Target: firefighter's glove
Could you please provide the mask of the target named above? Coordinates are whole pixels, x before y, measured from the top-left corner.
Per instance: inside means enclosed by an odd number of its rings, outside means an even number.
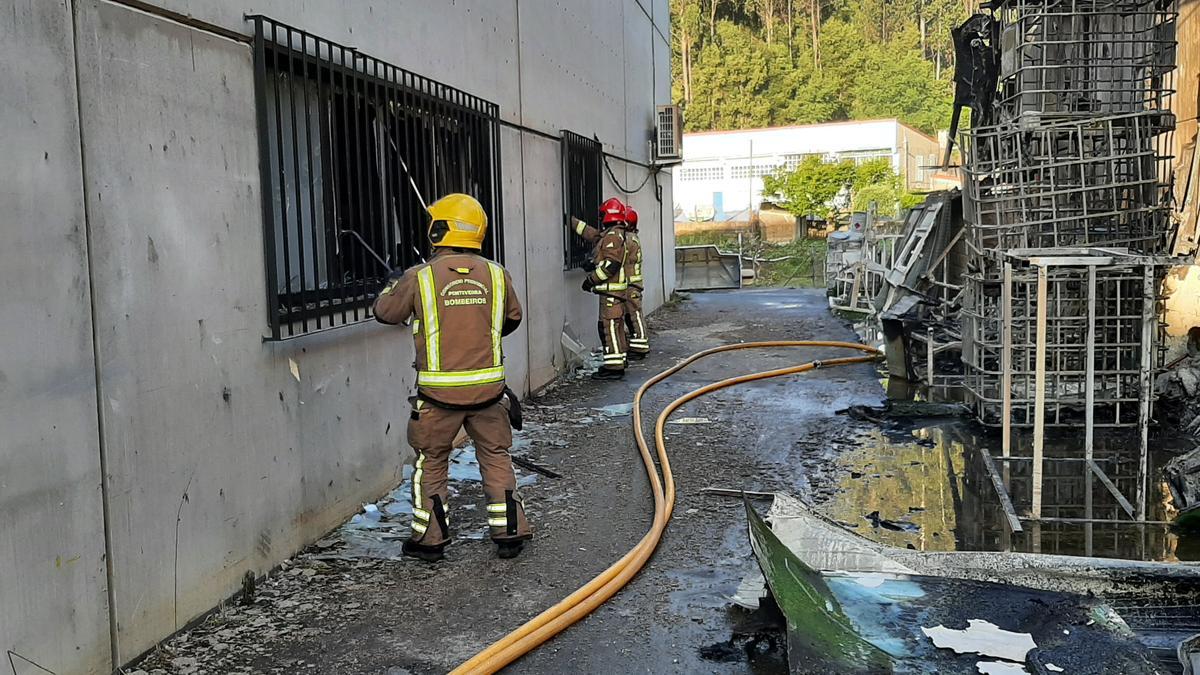
[[[582,263],[581,268],[589,273],[595,270],[596,266],[595,262],[589,260]]]
[[[593,292],[596,285],[596,283],[590,276],[586,276],[582,284],[582,289],[586,292]]]

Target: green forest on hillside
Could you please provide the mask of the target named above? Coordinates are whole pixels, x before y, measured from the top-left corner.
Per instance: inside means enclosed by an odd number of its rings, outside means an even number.
[[[859,119],[895,117],[929,134],[948,126],[952,102],[953,45],[949,31],[966,19],[973,7],[973,0],[672,0],[673,100],[683,105],[687,131],[723,130]]]

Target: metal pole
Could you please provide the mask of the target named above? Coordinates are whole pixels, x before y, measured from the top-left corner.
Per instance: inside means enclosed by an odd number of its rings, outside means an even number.
[[[1148,263],[1144,266],[1143,283],[1143,298],[1141,350],[1139,406],[1140,447],[1137,494],[1137,520],[1142,521],[1146,520],[1148,488],[1148,428],[1150,419],[1152,372],[1152,357],[1155,350],[1156,306],[1155,271],[1153,264]]]
[[[1045,413],[1045,384],[1046,376],[1045,369],[1047,317],[1048,274],[1046,266],[1038,266],[1035,366],[1035,410],[1033,448],[1032,503],[1032,512],[1035,519],[1041,517],[1042,507],[1042,492]]]
[[[749,140],[749,156],[748,179],[748,208],[747,206],[748,221],[753,222],[753,193],[754,187],[753,140]]]
[[[1011,456],[1012,432],[1012,274],[1012,262],[1005,261],[1003,269],[1002,306],[1002,352],[1001,356],[1002,370],[1002,456],[1007,457]]]
[[[1085,517],[1090,520],[1085,525],[1085,554],[1089,556],[1093,555],[1094,546],[1093,507],[1093,474],[1091,467],[1094,457],[1094,417],[1095,371],[1096,307],[1096,265],[1088,265],[1087,293],[1088,311],[1086,344],[1085,421],[1085,460],[1084,467],[1085,489]]]
[[[932,327],[928,328],[926,337],[927,341],[926,347],[927,365],[927,385],[930,390],[928,394],[931,399],[935,380],[934,375],[934,333]]]

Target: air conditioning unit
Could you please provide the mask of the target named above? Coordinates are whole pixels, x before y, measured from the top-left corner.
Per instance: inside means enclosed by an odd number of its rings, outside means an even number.
[[[682,144],[683,124],[681,108],[677,105],[659,105],[657,109],[655,156],[656,160],[682,160]]]

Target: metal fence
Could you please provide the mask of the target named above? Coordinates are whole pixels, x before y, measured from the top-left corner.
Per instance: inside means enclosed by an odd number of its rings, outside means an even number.
[[[561,140],[561,151],[563,167],[564,243],[564,269],[578,269],[590,258],[592,246],[574,233],[571,224],[574,219],[582,220],[595,227],[600,228],[599,207],[601,202],[603,149],[600,142],[569,131],[563,130]]]
[[[256,95],[262,172],[266,276],[271,340],[280,340],[368,320],[372,301],[391,269],[411,266],[428,256],[426,204],[446,193],[461,192],[478,198],[490,218],[483,254],[501,260],[503,252],[498,105],[263,16],[253,16]]]

